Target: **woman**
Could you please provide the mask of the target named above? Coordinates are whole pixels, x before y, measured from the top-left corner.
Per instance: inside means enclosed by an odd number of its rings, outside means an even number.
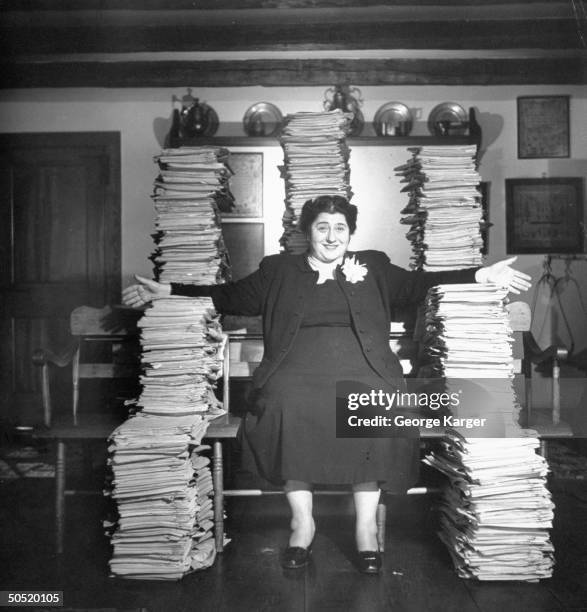
[[[292,514],[290,539],[281,564],[288,569],[302,568],[307,564],[315,529],[312,513],[312,489],[315,484],[351,485],[356,513],[355,536],[361,572],[379,574],[382,563],[376,540],[376,512],[381,488],[404,493],[417,477],[418,441],[410,438],[337,438],[335,434],[336,382],[353,380],[369,388],[391,392],[403,388],[404,383],[400,363],[388,346],[389,326],[392,309],[422,302],[429,287],[449,283],[493,282],[517,293],[530,287],[530,277],[509,267],[512,258],[484,268],[435,273],[409,272],[391,264],[384,253],[376,251],[347,252],[350,239],[356,228],[357,209],[341,196],[320,196],[303,205],[299,226],[310,242],[306,255],[280,254],[264,258],[258,270],[238,282],[214,286],[163,284],[137,277],[139,283],[124,290],[124,303],[139,308],[155,298],[171,295],[210,296],[219,313],[263,317],[264,357],[253,378],[255,400],[251,408],[257,418],[245,420],[245,436],[252,449],[260,472],[270,481],[283,484]]]

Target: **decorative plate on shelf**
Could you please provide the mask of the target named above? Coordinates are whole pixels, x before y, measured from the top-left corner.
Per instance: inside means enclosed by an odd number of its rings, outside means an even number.
[[[468,127],[468,113],[463,107],[456,103],[452,102],[444,102],[433,108],[428,118],[428,128],[431,134],[438,136],[451,136],[464,135]]]
[[[398,102],[390,102],[381,106],[376,113],[374,117],[373,124],[375,131],[378,136],[407,136],[411,131],[413,123],[412,115],[410,110],[405,104]]]
[[[283,119],[283,115],[277,106],[267,102],[259,102],[248,108],[243,118],[243,125],[245,132],[248,136],[272,136],[278,133],[282,125]]]

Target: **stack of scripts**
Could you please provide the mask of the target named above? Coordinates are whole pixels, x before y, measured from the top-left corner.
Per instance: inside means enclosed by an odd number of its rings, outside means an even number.
[[[425,332],[424,341],[428,355],[432,357],[438,375],[448,378],[510,378],[514,375],[512,349],[512,332],[507,311],[504,304],[508,291],[491,284],[452,284],[435,286],[428,291],[425,304]]]
[[[223,243],[217,203],[220,198],[224,203],[231,198],[227,183],[232,173],[226,165],[229,150],[213,147],[188,147],[176,149],[165,149],[155,159],[159,166],[159,175],[155,183],[153,199],[156,213],[155,228],[156,250],[152,257],[156,265],[160,282],[179,282],[203,284],[215,284],[227,276],[227,254]]]
[[[221,376],[223,348],[225,338],[210,298],[193,298],[172,296],[154,301],[152,307],[146,310],[138,325],[141,331],[143,373],[141,377],[142,390],[138,403],[143,413],[176,416],[204,414],[211,418],[222,412],[213,390],[216,380]]]
[[[142,393],[135,403],[137,412],[114,431],[110,438],[110,463],[113,473],[111,495],[117,501],[119,518],[112,536],[113,554],[110,564],[112,574],[123,578],[175,580],[192,571],[211,566],[216,554],[213,535],[212,481],[208,458],[199,453],[206,448],[200,445],[210,420],[224,412],[214,394],[214,387],[221,374],[225,339],[211,299],[171,296],[153,301],[140,321],[142,353]],[[161,171],[155,185],[157,263],[160,281],[207,285],[223,281],[226,263],[216,202],[216,197],[226,197],[226,182],[230,173],[224,164],[226,152],[221,149],[202,147],[163,151],[156,159]]]
[[[554,504],[544,482],[548,469],[544,459],[536,453],[540,442],[535,438],[463,438],[455,434],[447,436],[441,444],[441,450],[427,457],[425,461],[448,476],[450,484],[444,489],[440,505],[441,516],[439,536],[447,547],[459,575],[464,578],[475,578],[481,580],[510,580],[535,581],[552,576],[554,550],[548,533],[552,526]]]
[[[547,463],[537,452],[539,442],[535,432],[521,429],[518,424],[519,407],[512,384],[513,368],[509,319],[504,304],[507,291],[490,285],[443,285],[430,289],[426,303],[426,346],[439,374],[446,377],[447,391],[460,393],[460,404],[452,413],[463,418],[485,418],[487,425],[471,430],[461,427],[449,428],[438,450],[428,456],[424,461],[449,477],[441,502],[441,538],[448,548],[460,576],[485,580],[515,580],[534,581],[551,576],[554,560],[549,531],[552,527],[553,503],[546,487]]]
[[[409,191],[409,203],[401,213],[408,215],[400,221],[411,226],[407,236],[412,242],[412,269],[438,271],[477,266],[482,264],[482,240],[480,231],[482,220],[481,195],[479,191],[480,177],[475,167],[476,145],[463,146],[436,146],[412,148],[413,158],[406,164],[395,169],[407,184],[402,191]]]
[[[345,139],[353,115],[338,110],[319,112],[302,112],[286,116],[282,132],[281,141],[284,152],[284,166],[281,173],[285,180],[286,196],[286,210],[283,216],[284,232],[280,242],[285,251],[292,253],[299,253],[306,250],[307,242],[303,234],[296,228],[303,205],[308,200],[321,195],[339,195],[350,199],[352,193],[350,187],[349,151]]]
[[[112,495],[117,502],[119,516],[116,530],[112,536],[113,554],[110,564],[112,574],[118,577],[151,580],[177,580],[189,572],[210,566],[214,562],[215,552],[213,535],[212,480],[207,458],[197,453],[204,448],[200,444],[207,427],[207,420],[202,416],[163,416],[139,413],[129,419],[111,434],[109,448],[113,472]]]

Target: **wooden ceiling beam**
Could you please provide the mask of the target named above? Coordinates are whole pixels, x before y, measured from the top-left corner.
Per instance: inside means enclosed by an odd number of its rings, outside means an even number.
[[[582,49],[582,40],[575,22],[570,20],[506,21],[476,22],[360,22],[337,24],[322,23],[274,24],[271,28],[261,24],[211,26],[183,25],[147,27],[78,27],[0,28],[0,54],[4,57],[14,57],[57,54],[163,52],[292,50],[383,49],[443,49],[447,50],[504,49]]]
[[[3,76],[0,84],[1,88],[66,87],[233,87],[254,85],[267,86],[312,86],[347,82],[356,86],[379,85],[474,85],[587,84],[587,60],[582,57],[568,58],[482,59],[434,60],[430,59],[342,60],[333,59],[307,60],[284,60],[205,61],[193,62],[186,61],[84,62],[12,63],[0,64]]]
[[[272,9],[287,10],[292,9],[351,8],[356,7],[363,8],[372,6],[399,7],[494,7],[515,6],[522,7],[528,5],[542,4],[546,0],[518,0],[514,1],[502,0],[3,0],[0,6],[0,13],[11,11],[27,12],[38,11],[79,11],[84,10],[103,11],[107,10],[118,11],[124,10],[143,11],[164,10],[168,11],[183,10],[224,10],[229,11],[259,9]],[[548,0],[551,5],[569,6],[569,0]]]
[[[350,6],[342,8],[325,7],[309,8],[265,8],[224,10],[220,9],[166,9],[149,11],[110,9],[106,10],[26,11],[2,11],[1,25],[3,29],[56,27],[60,28],[91,27],[97,28],[120,27],[145,27],[195,25],[202,27],[237,25],[243,27],[254,25],[261,26],[308,24],[328,24],[333,25],[358,22],[382,22],[390,24],[398,22],[411,22],[422,23],[442,21],[512,21],[561,19],[576,20],[576,15],[571,4],[561,4],[543,1],[531,4],[515,3],[492,5],[438,5],[432,6],[396,5]]]

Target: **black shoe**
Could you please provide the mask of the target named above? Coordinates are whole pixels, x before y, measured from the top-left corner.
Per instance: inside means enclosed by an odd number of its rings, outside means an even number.
[[[359,569],[362,573],[374,575],[380,573],[382,566],[382,556],[380,552],[374,551],[358,551],[358,563]]]
[[[308,564],[311,552],[311,547],[305,548],[288,546],[284,552],[281,564],[284,569],[300,569],[306,567]]]

